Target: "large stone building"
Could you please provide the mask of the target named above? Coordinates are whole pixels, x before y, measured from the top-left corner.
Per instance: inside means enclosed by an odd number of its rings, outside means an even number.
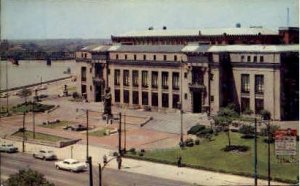
[[[76,53],[76,59],[79,67],[78,71],[80,75],[78,89],[88,101],[101,101],[106,86],[111,87],[112,101],[113,105],[124,105],[134,108],[141,108],[146,107],[155,110],[171,110],[178,109],[178,103],[182,102],[182,109],[186,112],[207,112],[212,115],[222,107],[234,102],[242,113],[251,110],[256,113],[263,109],[269,110],[274,120],[293,119],[298,119],[299,89],[299,48],[298,44],[289,44],[298,42],[293,29],[285,28],[285,32],[281,29],[278,33],[260,28],[235,28],[226,30],[226,34],[219,36],[225,30],[201,31],[201,37],[190,40],[190,32],[174,32],[165,30],[159,31],[148,30],[140,33],[112,36],[113,45],[100,46],[89,46],[84,48]]]

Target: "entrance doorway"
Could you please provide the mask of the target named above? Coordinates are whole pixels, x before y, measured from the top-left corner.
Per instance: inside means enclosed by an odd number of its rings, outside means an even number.
[[[193,113],[200,113],[202,109],[202,99],[201,92],[193,92],[193,101],[192,99],[193,103]]]

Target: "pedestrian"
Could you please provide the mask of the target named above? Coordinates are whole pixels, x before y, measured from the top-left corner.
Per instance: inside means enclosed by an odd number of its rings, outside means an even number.
[[[118,168],[120,171],[122,162],[121,156],[118,156],[117,158]]]

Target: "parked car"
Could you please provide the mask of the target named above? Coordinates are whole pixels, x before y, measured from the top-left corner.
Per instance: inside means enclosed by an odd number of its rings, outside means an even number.
[[[73,172],[75,172],[84,171],[87,167],[86,163],[82,162],[77,161],[79,160],[73,159],[66,159],[62,161],[55,162],[55,166],[58,170],[60,169],[67,170]]]
[[[13,146],[13,144],[4,144],[6,143],[0,145],[0,152],[4,152],[11,153],[18,152],[18,148]]]
[[[44,150],[42,149],[40,150],[36,153],[33,154],[33,157],[36,158],[46,160],[56,160],[57,158],[56,154],[52,151],[50,150]]]
[[[87,130],[87,127],[81,124],[75,124],[77,125],[73,125],[69,126],[69,125],[63,128],[65,130],[80,131]]]

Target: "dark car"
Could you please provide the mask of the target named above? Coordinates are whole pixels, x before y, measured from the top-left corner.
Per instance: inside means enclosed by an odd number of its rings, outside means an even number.
[[[83,125],[79,124],[75,125],[73,125],[64,127],[63,129],[66,130],[78,131],[82,131],[87,130],[87,127]]]

